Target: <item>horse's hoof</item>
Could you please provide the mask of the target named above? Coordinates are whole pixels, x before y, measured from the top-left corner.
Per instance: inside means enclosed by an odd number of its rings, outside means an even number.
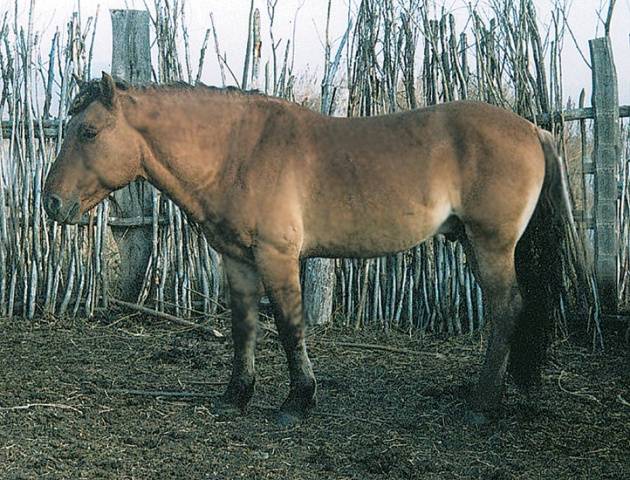
[[[464,418],[466,422],[470,425],[475,426],[483,426],[489,424],[490,422],[489,418],[484,414],[480,412],[476,412],[468,409],[465,413]]]
[[[295,426],[301,423],[308,417],[310,413],[317,405],[316,394],[316,384],[314,379],[301,388],[292,388],[289,395],[280,408],[276,418],[276,422],[279,426],[287,428]]]
[[[219,398],[213,402],[213,409],[215,414],[221,417],[228,418],[232,418],[244,414],[247,407],[254,393],[254,387],[255,381],[253,377],[245,377],[241,376],[231,380],[224,394]]]
[[[278,426],[284,428],[292,428],[302,424],[306,416],[293,413],[289,412],[280,410],[277,414],[275,419]]]
[[[472,395],[468,402],[468,410],[477,415],[481,415],[487,418],[493,418],[497,417],[502,409],[503,393],[503,389],[494,390],[477,388],[472,394]]]
[[[212,409],[214,414],[219,417],[225,419],[229,419],[234,418],[240,416],[244,414],[244,409],[231,402],[224,399],[220,399],[213,402]]]

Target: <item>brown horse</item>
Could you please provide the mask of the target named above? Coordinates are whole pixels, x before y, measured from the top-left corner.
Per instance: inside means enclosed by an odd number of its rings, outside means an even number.
[[[500,405],[508,359],[517,384],[535,384],[544,347],[546,288],[555,281],[562,236],[572,221],[562,164],[555,152],[551,135],[513,113],[484,103],[456,102],[392,115],[354,119],[326,117],[280,99],[228,89],[176,85],[157,87],[131,87],[103,73],[102,80],[88,82],[74,101],[64,143],[45,183],[44,206],[49,216],[59,222],[72,223],[115,190],[143,177],[172,199],[197,222],[213,247],[223,255],[230,286],[234,356],[232,375],[222,403],[243,410],[254,393],[254,355],[258,303],[264,288],[274,307],[276,324],[289,365],[290,391],[280,410],[279,422],[289,424],[304,418],[316,404],[316,383],[305,345],[299,270],[301,257],[372,257],[405,250],[438,233],[461,240],[484,293],[492,329],[476,395],[475,407],[488,412]]]

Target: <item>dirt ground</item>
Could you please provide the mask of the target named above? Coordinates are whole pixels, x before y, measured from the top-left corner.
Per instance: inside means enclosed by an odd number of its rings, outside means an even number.
[[[213,414],[212,401],[223,389],[230,370],[231,344],[147,318],[133,317],[104,320],[48,321],[0,320],[0,479],[52,478],[315,479],[535,479],[620,479],[630,477],[630,356],[615,333],[607,333],[608,351],[601,355],[567,344],[556,345],[538,398],[527,398],[510,387],[504,410],[495,422],[478,428],[465,422],[466,396],[481,362],[480,337],[440,338],[371,331],[356,332],[337,328],[313,330],[309,334],[310,352],[320,384],[318,411],[303,425],[290,430],[279,429],[273,422],[274,409],[287,393],[287,378],[282,351],[269,329],[261,330],[257,360],[258,384],[253,404],[245,416],[224,419]],[[374,349],[370,344],[380,345],[390,350]]]

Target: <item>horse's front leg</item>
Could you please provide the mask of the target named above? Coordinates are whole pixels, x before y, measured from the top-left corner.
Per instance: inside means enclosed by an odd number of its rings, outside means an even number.
[[[258,316],[258,305],[262,291],[258,274],[254,266],[244,262],[224,257],[224,265],[230,288],[230,299],[232,319],[232,333],[234,348],[233,368],[231,378],[226,391],[219,402],[219,409],[224,412],[234,408],[243,412],[254,394],[255,374],[254,363],[256,340],[256,327]]]
[[[281,425],[290,426],[302,421],[316,405],[316,382],[306,348],[305,339],[305,328],[302,307],[298,257],[281,251],[273,247],[259,247],[256,254],[256,261],[262,281],[274,309],[274,316],[281,343],[285,351],[288,363],[290,379],[290,392],[280,409],[277,420]]]

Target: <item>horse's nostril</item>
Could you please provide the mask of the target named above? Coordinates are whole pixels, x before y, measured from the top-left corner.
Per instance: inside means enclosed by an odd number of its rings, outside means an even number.
[[[58,195],[52,194],[47,194],[44,200],[44,206],[48,214],[55,216],[61,210],[63,203],[62,199]]]

